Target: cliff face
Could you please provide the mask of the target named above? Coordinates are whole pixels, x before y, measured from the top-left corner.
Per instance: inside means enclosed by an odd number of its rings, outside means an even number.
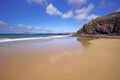
[[[105,16],[97,18],[91,21],[84,25],[81,29],[77,31],[77,34],[80,34],[78,35],[83,34],[120,34],[120,12],[116,12],[116,13],[109,14]]]

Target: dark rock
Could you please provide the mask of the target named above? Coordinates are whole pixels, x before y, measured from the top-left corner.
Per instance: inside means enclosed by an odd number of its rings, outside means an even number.
[[[116,12],[116,13],[109,14],[105,16],[97,18],[91,21],[86,24],[79,30],[77,32],[78,35],[83,34],[105,34],[114,35],[115,34],[120,35],[120,12]]]

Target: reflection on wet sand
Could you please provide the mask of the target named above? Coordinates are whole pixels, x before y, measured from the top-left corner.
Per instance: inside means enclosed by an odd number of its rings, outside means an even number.
[[[28,41],[19,42],[1,43],[0,50],[0,72],[0,80],[55,80],[52,78],[59,79],[64,73],[64,72],[66,73],[65,69],[64,69],[66,65],[67,64],[74,60],[77,56],[79,56],[84,48],[81,44],[82,43],[78,43],[75,38],[72,38],[68,39],[58,39],[49,41],[49,40],[43,43],[44,42],[38,41],[36,42],[32,41],[26,42]],[[9,44],[9,47],[5,47],[8,46]]]
[[[78,42],[83,43],[81,44],[85,47],[88,47],[90,44],[90,42],[88,41],[95,40],[95,38],[83,38],[79,37],[77,38],[76,38]]]
[[[74,56],[73,55],[73,53],[68,51],[63,51],[65,52],[61,52],[61,54],[52,54],[48,57],[50,62],[50,63],[54,64],[63,57],[67,57],[65,56],[70,57]]]
[[[72,58],[76,58],[74,57],[77,56],[81,54],[83,50],[82,48],[81,50],[75,49],[74,51],[66,50],[63,51],[58,54],[52,54],[48,56],[48,58],[50,62],[50,63],[54,64],[58,61],[65,58],[67,59],[70,58],[68,59]]]

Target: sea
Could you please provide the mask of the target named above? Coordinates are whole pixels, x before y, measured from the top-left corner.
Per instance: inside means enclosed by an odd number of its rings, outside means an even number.
[[[0,43],[4,42],[8,42],[19,41],[30,40],[43,39],[51,39],[62,38],[69,37],[72,35],[64,34],[0,34]]]

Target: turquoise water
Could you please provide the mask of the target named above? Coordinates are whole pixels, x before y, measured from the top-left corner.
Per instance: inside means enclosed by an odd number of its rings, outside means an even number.
[[[46,37],[59,36],[68,36],[65,34],[0,34],[0,39],[5,39],[6,38],[10,39],[23,38],[28,38],[41,37]]]
[[[0,42],[5,42],[14,41],[27,40],[40,39],[46,39],[53,38],[51,39],[56,38],[67,37],[71,35],[63,34],[0,34]]]

